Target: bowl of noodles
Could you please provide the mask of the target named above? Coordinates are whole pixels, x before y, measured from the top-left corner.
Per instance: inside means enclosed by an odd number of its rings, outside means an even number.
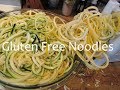
[[[66,47],[64,51],[57,51],[50,49],[49,51],[47,46],[45,50],[40,49],[42,48],[41,43],[43,42],[59,44],[65,43],[56,38],[57,29],[58,25],[61,26],[66,22],[68,21],[61,18],[61,17],[57,15],[50,12],[38,10],[33,10],[25,9],[23,10],[18,10],[6,13],[4,13],[4,18],[3,16],[0,20],[1,24],[0,28],[1,38],[1,51],[0,58],[1,56],[0,63],[0,83],[4,85],[9,88],[24,89],[46,89],[50,88],[55,89],[60,86],[61,83],[66,80],[67,76],[68,78],[80,63],[78,61],[74,61],[74,53],[73,51],[69,51]],[[25,48],[21,47],[19,47],[20,44],[25,45],[30,45],[34,44],[38,47],[37,48],[33,47],[32,50],[25,50]],[[3,48],[3,43],[4,45],[4,51]],[[23,49],[18,49],[21,48]]]
[[[108,46],[110,38],[114,38],[117,33],[119,33],[120,21],[119,13],[115,16],[111,15],[103,15],[99,12],[98,8],[91,6],[75,16],[72,21],[69,22],[60,16],[47,11],[37,10],[18,10],[6,13],[4,15],[0,20],[0,83],[5,86],[9,88],[20,89],[55,89],[64,84],[67,79],[72,75],[72,73],[79,69],[80,60],[90,69],[98,70],[106,68],[109,64],[109,59],[107,53],[107,51],[103,50],[91,50],[93,49],[86,50],[79,46],[82,45],[88,45],[86,44],[92,45],[97,42],[102,44],[100,45],[107,44]],[[98,65],[93,61],[96,59],[100,59],[104,57],[105,61],[102,65]],[[78,47],[70,48],[69,45],[74,46],[78,46]],[[80,59],[74,58],[76,54]],[[88,49],[88,47],[85,48]]]

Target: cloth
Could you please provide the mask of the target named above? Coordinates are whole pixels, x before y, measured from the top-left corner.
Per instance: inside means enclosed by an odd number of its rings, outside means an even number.
[[[21,8],[20,0],[0,0],[0,10],[3,11],[7,12],[10,11],[18,9],[22,9]]]

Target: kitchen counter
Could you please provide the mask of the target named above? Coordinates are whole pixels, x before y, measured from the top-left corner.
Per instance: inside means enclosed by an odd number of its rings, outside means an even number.
[[[68,81],[65,86],[62,87],[57,90],[65,90],[67,89],[63,89],[66,87],[68,88],[67,90],[120,90],[120,62],[116,62],[114,63],[110,63],[108,67],[102,70],[97,71],[93,71],[86,68],[83,70],[81,71],[83,72],[78,74],[80,75],[73,75],[74,77],[69,80]]]

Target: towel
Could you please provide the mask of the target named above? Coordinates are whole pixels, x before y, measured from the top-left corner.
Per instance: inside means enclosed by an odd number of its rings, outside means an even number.
[[[0,10],[3,11],[7,12],[10,11],[18,9],[22,9],[21,8],[20,0],[0,0]]]

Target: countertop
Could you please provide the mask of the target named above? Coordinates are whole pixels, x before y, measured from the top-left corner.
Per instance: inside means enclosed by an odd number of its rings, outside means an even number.
[[[79,75],[73,75],[74,77],[69,80],[68,81],[65,86],[62,87],[57,90],[120,90],[120,62],[116,62],[114,63],[110,63],[108,67],[102,70],[96,71],[90,70],[87,68],[86,67],[83,71],[82,69],[82,74],[80,71]],[[63,88],[67,87],[67,89],[65,89]]]

